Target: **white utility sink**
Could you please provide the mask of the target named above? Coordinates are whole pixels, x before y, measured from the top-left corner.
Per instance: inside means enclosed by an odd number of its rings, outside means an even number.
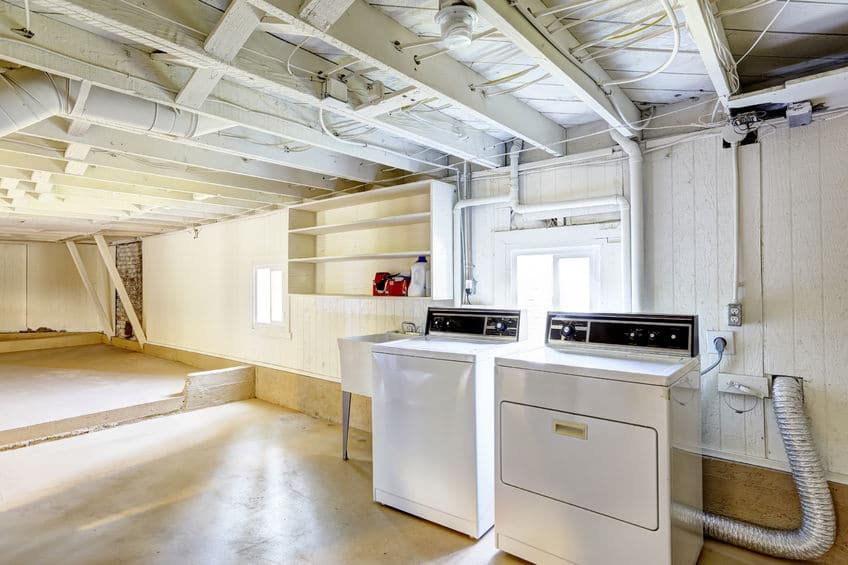
[[[416,337],[416,335],[410,335],[398,332],[389,331],[389,332],[350,337],[339,338],[338,342],[340,354],[341,382],[342,391],[372,397],[371,368],[372,364],[371,351],[372,345]]]
[[[347,460],[347,450],[350,416],[351,394],[356,394],[372,397],[372,385],[371,376],[372,364],[371,347],[376,344],[412,338],[419,335],[389,331],[381,333],[350,337],[338,338],[340,357],[342,402],[343,459]]]

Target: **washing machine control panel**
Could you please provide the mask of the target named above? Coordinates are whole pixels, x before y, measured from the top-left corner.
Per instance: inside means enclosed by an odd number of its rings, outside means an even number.
[[[425,335],[445,335],[459,337],[473,337],[485,339],[489,338],[493,339],[515,341],[519,340],[521,315],[519,310],[495,310],[471,308],[429,308],[425,330]]]
[[[553,312],[548,314],[546,340],[549,345],[567,347],[573,345],[581,345],[628,350],[639,349],[665,353],[682,354],[694,356],[698,355],[698,341],[697,316],[626,314],[585,314]]]

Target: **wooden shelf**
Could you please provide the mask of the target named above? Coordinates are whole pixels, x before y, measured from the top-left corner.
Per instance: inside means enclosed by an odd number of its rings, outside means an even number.
[[[393,216],[389,216],[347,223],[323,225],[290,230],[289,234],[298,235],[308,235],[313,236],[356,231],[369,229],[425,223],[429,222],[431,217],[430,212],[417,213]]]
[[[431,252],[428,250],[426,251],[391,252],[383,253],[377,253],[356,255],[334,256],[324,256],[301,258],[295,258],[289,259],[289,263],[313,263],[311,264],[338,262],[355,261],[380,260],[396,259],[411,258],[421,256],[430,256]]]
[[[364,192],[312,201],[291,206],[290,209],[313,212],[317,212],[377,202],[423,194],[429,194],[432,181],[420,181],[399,186],[372,190]]]

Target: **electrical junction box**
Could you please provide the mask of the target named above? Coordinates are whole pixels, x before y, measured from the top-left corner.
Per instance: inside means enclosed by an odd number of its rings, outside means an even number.
[[[804,101],[790,104],[787,106],[786,113],[786,117],[790,128],[805,126],[811,123],[812,119],[812,105],[810,101]]]

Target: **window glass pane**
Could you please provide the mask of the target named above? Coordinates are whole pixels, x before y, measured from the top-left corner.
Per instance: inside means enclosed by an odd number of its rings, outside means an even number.
[[[277,323],[283,321],[283,275],[282,271],[278,269],[271,270],[271,283],[270,301],[271,321]]]
[[[591,310],[591,261],[589,257],[569,257],[558,259],[558,276],[559,280],[558,297],[559,309],[576,312],[587,312]]]
[[[554,277],[553,266],[553,255],[547,254],[530,254],[516,256],[516,292],[517,306],[525,310],[526,314],[525,329],[528,336],[543,336],[547,311],[552,309]]]
[[[271,323],[270,314],[271,290],[271,268],[257,268],[255,272],[256,276],[256,297],[255,302],[256,308],[255,317],[256,323],[263,324]]]

